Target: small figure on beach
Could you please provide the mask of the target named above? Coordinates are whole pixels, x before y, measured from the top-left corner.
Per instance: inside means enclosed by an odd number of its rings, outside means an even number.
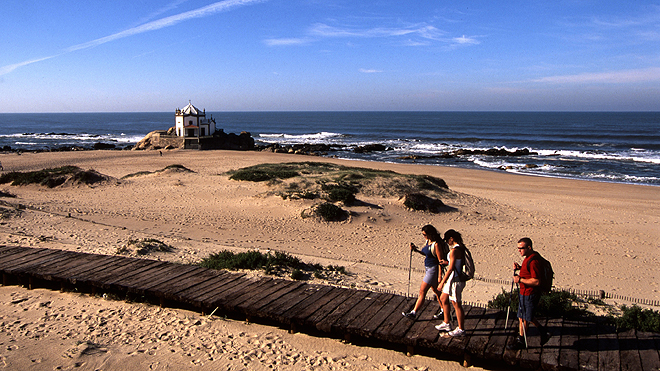
[[[423,303],[429,289],[433,290],[439,303],[441,308],[440,295],[441,294],[438,290],[438,282],[440,267],[449,263],[440,257],[447,255],[448,247],[441,238],[436,228],[431,225],[425,225],[422,229],[422,235],[427,239],[424,247],[420,250],[416,247],[414,243],[410,243],[411,255],[413,251],[417,252],[425,256],[424,264],[425,266],[425,275],[421,284],[418,297],[414,307],[410,312],[402,312],[403,316],[412,319],[416,318],[416,313]],[[442,311],[433,316],[436,319],[442,316]]]
[[[518,311],[519,327],[518,336],[514,342],[508,345],[508,349],[517,350],[526,348],[526,339],[529,322],[532,322],[539,330],[541,338],[541,345],[544,345],[551,336],[535,317],[534,313],[539,302],[541,294],[541,265],[540,260],[534,257],[539,254],[533,250],[533,244],[531,238],[525,237],[518,240],[518,251],[524,259],[521,265],[514,261],[514,271],[513,282],[519,285],[519,304]],[[514,273],[519,270],[519,274]]]
[[[0,171],[4,171],[4,169],[0,161]]]
[[[450,229],[444,233],[444,239],[450,249],[447,255],[448,267],[440,283],[442,289],[442,293],[440,299],[444,314],[443,323],[435,326],[436,330],[448,332],[442,336],[464,336],[464,311],[462,305],[462,292],[466,283],[461,278],[460,273],[463,272],[463,268],[465,253],[465,246],[463,242],[462,235],[457,231]],[[450,307],[450,301],[454,308],[458,326],[453,330],[451,330]]]

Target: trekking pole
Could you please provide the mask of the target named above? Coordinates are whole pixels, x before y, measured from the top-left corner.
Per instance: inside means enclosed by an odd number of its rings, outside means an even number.
[[[409,297],[410,293],[409,294],[411,280],[411,276],[412,258],[412,253],[413,251],[411,247],[410,251],[409,268],[408,286],[407,293],[407,298]],[[412,243],[411,246],[412,248]]]
[[[512,297],[514,282],[513,278],[512,280],[509,298],[509,304],[507,308],[507,311],[505,325],[504,330],[506,330],[507,329],[509,316],[512,302]],[[515,268],[514,270],[514,275],[515,273]]]

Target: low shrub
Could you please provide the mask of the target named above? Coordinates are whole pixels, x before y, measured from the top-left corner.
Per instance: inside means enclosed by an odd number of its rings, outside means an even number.
[[[234,253],[227,250],[223,250],[208,257],[202,260],[199,265],[207,268],[216,269],[228,269],[232,270],[241,269],[262,269],[270,271],[275,267],[281,267],[298,268],[302,263],[299,258],[293,256],[283,252],[268,253],[264,254],[258,251],[250,251],[238,253]]]
[[[579,305],[583,302],[574,294],[564,291],[553,291],[546,294],[542,294],[536,312],[537,315],[547,317],[561,317],[574,318],[587,315],[587,311]],[[515,288],[512,293],[506,292],[503,288],[501,293],[488,302],[488,307],[491,308],[506,310],[508,306],[512,312],[516,313],[518,308],[519,300],[519,289]]]
[[[320,217],[326,221],[339,221],[345,219],[347,215],[347,212],[336,205],[329,202],[327,202],[317,206],[315,209],[315,213]]]
[[[146,238],[144,239],[131,239],[123,246],[117,249],[116,254],[128,254],[145,255],[152,252],[170,252],[174,250],[172,247],[156,239],[150,238]]]
[[[660,312],[649,309],[643,309],[636,305],[629,307],[623,305],[621,308],[623,314],[614,320],[618,331],[624,331],[630,329],[634,329],[647,332],[660,332]]]

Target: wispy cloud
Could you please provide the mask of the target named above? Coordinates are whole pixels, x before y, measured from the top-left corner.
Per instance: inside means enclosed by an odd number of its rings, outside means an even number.
[[[35,59],[30,60],[14,64],[8,65],[1,67],[0,68],[0,76],[12,72],[18,68],[35,63],[53,58],[59,55],[54,55],[52,56],[51,56]]]
[[[317,23],[309,29],[310,34],[323,37],[352,37],[369,38],[405,36],[415,34],[423,38],[430,39],[439,39],[445,33],[433,26],[427,25],[417,25],[401,28],[382,28],[382,27],[363,29],[355,28],[348,28],[336,27],[321,23]]]
[[[545,77],[538,79],[532,80],[533,82],[546,83],[554,83],[558,84],[567,83],[628,83],[651,82],[655,82],[660,81],[660,67],[652,67],[650,68],[619,71],[595,73],[588,73],[571,75],[553,76]]]
[[[456,37],[451,40],[456,44],[467,45],[476,45],[480,43],[476,38],[472,37],[467,37],[464,35],[460,36],[462,37]]]
[[[448,45],[459,46],[477,45],[481,42],[475,37],[464,36],[452,38],[448,36],[446,32],[426,23],[420,23],[402,27],[376,27],[366,28],[342,26],[335,26],[322,23],[315,23],[306,32],[309,37],[303,38],[291,38],[269,39],[263,41],[270,46],[296,45],[318,41],[327,38],[360,38],[365,39],[369,38],[373,39],[380,38],[406,38],[400,41],[401,45],[410,46],[428,46],[435,42],[443,43]]]
[[[207,6],[150,22],[104,37],[80,44],[74,45],[65,49],[63,53],[52,56],[30,60],[2,67],[0,67],[0,75],[4,75],[24,66],[45,60],[64,54],[101,45],[113,41],[127,37],[172,26],[185,21],[192,19],[205,17],[237,7],[267,1],[265,0],[226,0],[211,4]],[[177,1],[175,4],[181,3]]]
[[[309,42],[310,40],[306,38],[274,38],[272,39],[268,39],[264,40],[264,43],[269,46],[279,46],[298,45],[305,44]]]
[[[380,73],[384,72],[381,70],[371,69],[366,69],[363,68],[359,69],[359,72],[364,73],[369,73],[367,74],[376,73]]]

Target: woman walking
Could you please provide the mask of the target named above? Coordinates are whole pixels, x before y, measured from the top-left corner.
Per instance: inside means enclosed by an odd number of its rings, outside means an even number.
[[[465,286],[465,282],[460,279],[460,272],[462,272],[465,252],[465,247],[460,233],[450,228],[445,234],[444,239],[451,251],[447,254],[448,268],[444,275],[440,284],[442,288],[442,293],[440,297],[441,304],[444,312],[444,320],[442,324],[434,326],[438,331],[449,331],[447,335],[452,336],[460,336],[464,335],[464,312],[462,306],[462,291]],[[450,300],[455,310],[458,326],[453,330],[451,330],[450,319],[449,315],[451,310],[449,303]]]
[[[449,263],[440,257],[447,256],[448,247],[441,238],[435,227],[431,225],[425,225],[422,229],[422,233],[426,240],[424,247],[420,250],[411,242],[410,249],[425,256],[424,264],[425,266],[425,275],[421,284],[418,297],[414,307],[410,312],[402,312],[403,316],[413,319],[416,317],[416,313],[423,303],[429,289],[432,289],[441,305],[440,298],[441,293],[438,290],[439,266],[448,264]],[[442,315],[441,312],[433,316],[435,320]]]

